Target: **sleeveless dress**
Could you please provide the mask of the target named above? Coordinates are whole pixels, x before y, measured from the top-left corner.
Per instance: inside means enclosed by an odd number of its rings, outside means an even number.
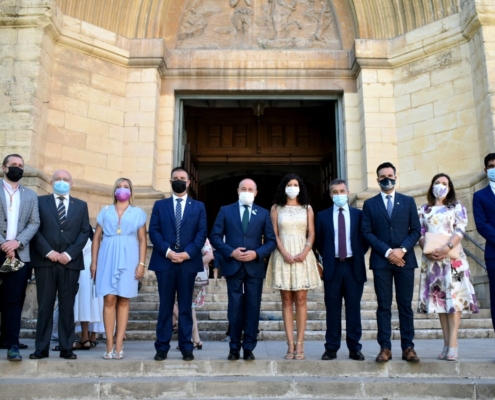
[[[303,263],[299,263],[289,264],[285,262],[282,255],[276,247],[270,258],[267,271],[266,286],[275,289],[293,291],[313,289],[321,286],[321,280],[318,272],[316,259],[313,250],[309,252]],[[283,246],[288,253],[294,256],[302,252],[305,246],[307,239],[307,208],[303,206],[287,206],[281,207],[277,206],[278,218],[278,234]]]
[[[441,261],[431,261],[423,254],[422,259],[419,294],[418,313],[453,313],[459,311],[463,313],[479,313],[475,292],[470,280],[469,265],[465,254],[461,248],[460,259],[445,258]],[[466,208],[458,201],[455,205],[443,206],[433,206],[423,205],[418,210],[421,227],[421,233],[424,238],[426,232],[438,233],[451,236],[456,233],[463,237],[468,222]]]
[[[97,296],[105,296],[109,294],[127,298],[137,297],[138,291],[138,280],[135,279],[135,271],[139,262],[139,252],[138,231],[146,222],[147,215],[142,209],[133,206],[129,206],[121,217],[121,233],[117,235],[118,221],[118,215],[114,205],[103,207],[97,217],[97,223],[103,228],[103,237],[98,254],[96,281],[96,292]]]

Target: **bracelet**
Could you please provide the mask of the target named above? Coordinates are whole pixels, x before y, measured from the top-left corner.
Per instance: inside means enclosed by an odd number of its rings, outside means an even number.
[[[304,244],[307,246],[311,248],[312,247],[312,243],[308,241]]]
[[[138,266],[139,265],[140,265],[146,268],[146,264],[143,262],[139,262]]]

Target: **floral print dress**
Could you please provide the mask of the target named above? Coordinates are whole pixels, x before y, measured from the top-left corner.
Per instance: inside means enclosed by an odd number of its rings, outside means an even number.
[[[423,313],[454,313],[458,311],[462,313],[479,313],[475,292],[470,280],[470,274],[468,262],[465,254],[461,248],[460,259],[445,258],[441,261],[431,261],[423,253],[422,260],[420,282],[418,312]],[[466,209],[459,201],[454,204],[446,206],[433,206],[423,205],[418,210],[421,227],[422,239],[427,231],[429,232],[446,235],[446,239],[455,233],[462,238],[468,222]]]
[[[192,303],[192,308],[200,308],[204,306],[206,293],[206,286],[194,286],[193,292]],[[206,254],[214,252],[207,237],[204,247],[201,250],[203,258]],[[204,266],[206,272],[209,272],[208,265]]]

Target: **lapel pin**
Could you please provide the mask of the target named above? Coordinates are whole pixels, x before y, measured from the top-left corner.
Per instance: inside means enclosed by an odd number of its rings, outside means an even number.
[[[252,212],[255,216],[257,212],[257,211],[255,208]]]

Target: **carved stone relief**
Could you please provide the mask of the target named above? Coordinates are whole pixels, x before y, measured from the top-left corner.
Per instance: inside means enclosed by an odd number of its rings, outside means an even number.
[[[206,49],[340,49],[341,45],[337,23],[330,0],[188,0],[181,23],[177,48]]]

